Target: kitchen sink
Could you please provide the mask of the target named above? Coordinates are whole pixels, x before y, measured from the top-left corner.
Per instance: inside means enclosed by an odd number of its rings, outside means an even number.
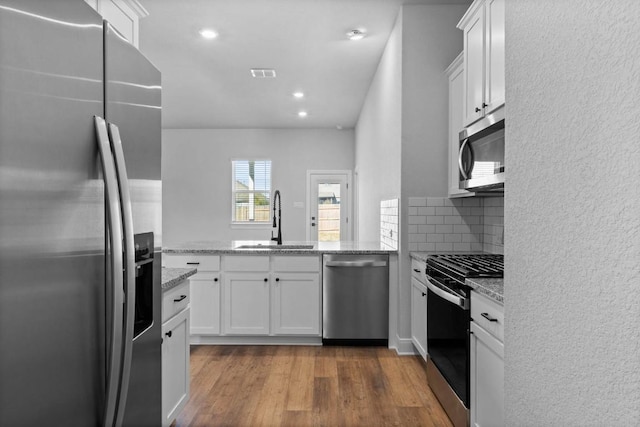
[[[247,245],[241,245],[236,247],[236,249],[265,249],[274,250],[293,249],[308,250],[314,248],[314,245],[298,244],[285,244],[279,245],[271,244],[267,245],[261,244],[251,244]]]

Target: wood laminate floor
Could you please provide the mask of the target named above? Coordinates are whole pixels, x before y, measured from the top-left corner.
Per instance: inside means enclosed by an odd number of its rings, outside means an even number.
[[[191,346],[191,398],[175,423],[175,427],[199,426],[451,426],[451,423],[427,384],[424,362],[417,356],[398,356],[395,351],[379,347],[233,346]]]

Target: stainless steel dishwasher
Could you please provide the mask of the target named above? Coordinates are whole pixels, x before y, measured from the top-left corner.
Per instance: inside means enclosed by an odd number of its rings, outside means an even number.
[[[323,344],[387,345],[389,324],[389,270],[388,255],[336,255],[324,254],[323,259]]]

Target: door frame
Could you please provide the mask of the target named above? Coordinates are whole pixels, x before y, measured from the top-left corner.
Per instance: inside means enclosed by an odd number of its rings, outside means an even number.
[[[312,177],[316,177],[342,175],[346,176],[347,189],[346,218],[347,216],[346,227],[346,233],[347,241],[353,240],[353,183],[353,174],[351,170],[307,170],[306,182],[307,194],[305,225],[306,240],[309,241],[311,237],[310,216],[311,218],[311,199],[312,189],[311,187]]]

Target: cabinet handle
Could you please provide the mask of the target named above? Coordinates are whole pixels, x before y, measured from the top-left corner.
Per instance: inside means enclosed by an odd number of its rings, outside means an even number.
[[[490,322],[498,322],[498,320],[499,319],[490,317],[488,313],[481,313],[481,316],[488,320]]]
[[[165,335],[166,336],[170,338],[172,335],[172,331],[168,331],[170,332],[166,332]]]
[[[413,269],[414,272],[419,273],[420,273],[420,270],[418,269]]]
[[[476,107],[475,110],[476,113],[480,112],[482,110],[480,108]]]
[[[214,282],[218,282],[219,279],[216,277],[215,279],[214,277]]]
[[[488,107],[488,104],[487,104],[483,102],[482,105],[483,109],[484,108]]]
[[[201,263],[199,262],[188,262],[185,264],[190,265],[198,265]]]
[[[264,282],[267,282],[268,280],[268,278],[264,278]]]
[[[281,280],[278,278],[275,279],[277,283],[278,282]]]
[[[422,295],[423,297],[426,296],[426,293],[422,292]]]
[[[182,301],[188,297],[185,295],[181,295],[180,298],[176,299],[174,299],[174,302],[178,302]]]

